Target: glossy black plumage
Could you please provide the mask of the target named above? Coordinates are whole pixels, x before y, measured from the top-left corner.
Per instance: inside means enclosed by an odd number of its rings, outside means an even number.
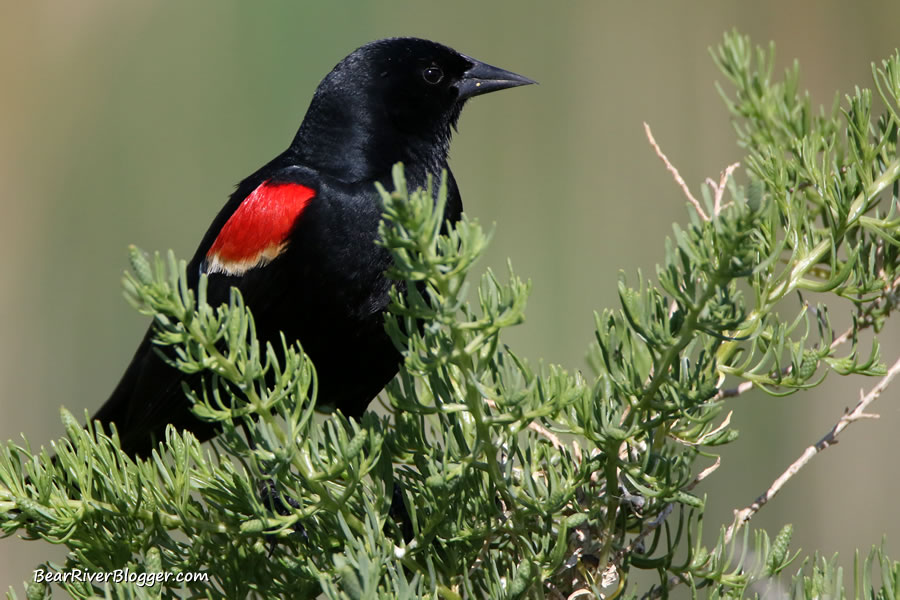
[[[289,340],[299,340],[316,367],[319,385],[318,402],[338,407],[347,416],[359,416],[398,369],[400,356],[384,332],[383,315],[391,283],[383,276],[391,258],[374,244],[382,207],[374,187],[377,181],[390,188],[391,167],[402,160],[410,189],[425,185],[427,174],[438,174],[445,168],[452,131],[467,98],[487,92],[527,84],[533,81],[477,61],[439,44],[414,38],[395,38],[368,43],[345,58],[320,82],[299,130],[289,148],[243,181],[214,220],[188,266],[190,285],[195,287],[202,271],[209,272],[209,303],[227,302],[230,287],[237,286],[254,315],[260,340],[276,343],[281,330]],[[117,427],[124,450],[134,455],[146,455],[162,437],[167,423],[192,430],[201,441],[216,435],[213,427],[194,418],[181,387],[186,377],[159,358],[151,346],[149,330],[117,387],[94,418]],[[208,254],[225,225],[249,195],[262,185],[290,184],[312,189],[316,193],[292,224],[285,246],[273,260],[237,274],[211,271]],[[456,183],[448,168],[449,192],[446,219],[456,221],[463,208]],[[187,381],[196,388],[200,380],[196,375]]]

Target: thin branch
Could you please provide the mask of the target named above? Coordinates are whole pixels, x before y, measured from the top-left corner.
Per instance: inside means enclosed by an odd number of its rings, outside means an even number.
[[[673,588],[686,582],[683,576],[675,575],[671,575],[667,580],[666,584],[663,586],[657,586],[655,585],[642,596],[642,600],[655,600],[664,596]]]
[[[699,215],[705,221],[711,220],[705,213],[697,199],[693,196],[684,180],[681,176],[677,169],[668,159],[655,140],[648,124],[644,122],[645,132],[649,142],[657,155],[663,162],[672,175],[676,182],[680,187]]]
[[[753,388],[753,382],[749,381],[744,381],[735,388],[725,389],[721,389],[715,399],[733,398],[741,395],[749,391]],[[830,349],[834,350],[851,339],[854,334],[854,326],[850,325],[846,330],[836,337],[835,337],[830,345]],[[900,286],[900,275],[891,282],[885,281],[885,287],[883,296],[887,296],[895,292]],[[869,321],[863,321],[857,324],[856,332],[866,329],[873,324]],[[791,367],[789,366],[782,370],[782,376],[786,376],[790,373]]]
[[[663,523],[671,513],[675,507],[675,503],[669,503],[664,508],[636,537],[630,541],[630,543],[619,550],[612,559],[611,563],[617,565],[621,564],[625,557],[631,554],[637,548],[638,544]]]
[[[637,536],[630,541],[630,543],[619,550],[612,559],[611,563],[615,565],[620,565],[625,556],[630,555],[644,539],[664,522],[671,513],[675,507],[675,503],[669,503],[664,508]],[[721,457],[716,457],[715,462],[697,475],[692,482],[685,487],[685,491],[689,491],[706,478],[718,469],[721,464]]]
[[[717,183],[710,178],[707,178],[706,183],[714,190],[714,204],[713,215],[718,216],[723,208],[727,207],[728,205],[723,206],[722,201],[726,187],[727,180],[740,165],[741,163],[737,162],[728,166],[725,170],[721,172],[719,182]]]
[[[752,381],[744,381],[735,388],[725,389],[721,389],[717,394],[716,399],[733,398],[741,395],[751,390],[754,385]],[[851,339],[853,332],[853,327],[851,326],[831,342],[830,349],[832,350]],[[786,377],[791,373],[792,367],[789,365],[781,370],[781,376]],[[861,326],[857,331],[863,329]]]
[[[853,332],[853,326],[850,326],[841,334],[834,339],[830,347],[834,349],[847,341],[852,338]]]
[[[876,418],[879,416],[865,412],[869,405],[876,400],[900,372],[900,357],[886,374],[868,394],[862,395],[859,401],[852,411],[846,411],[831,429],[814,445],[810,446],[773,482],[771,486],[750,505],[740,510],[736,510],[734,523],[726,530],[725,541],[730,542],[737,530],[745,524],[769,501],[780,491],[782,487],[808,463],[814,456],[837,442],[837,436],[853,422],[861,419]]]
[[[528,423],[527,427],[549,441],[553,445],[556,450],[562,450],[566,447],[554,433],[538,423],[534,421]],[[484,398],[485,403],[492,408],[496,409],[497,405],[496,402],[489,398]],[[580,453],[577,459],[580,460]]]
[[[744,381],[735,388],[723,389],[718,392],[716,399],[730,398],[739,396],[751,390],[754,385],[752,381]]]
[[[699,473],[684,489],[684,491],[689,491],[691,490],[702,481],[708,477],[718,469],[721,465],[721,456],[717,456],[714,463]]]

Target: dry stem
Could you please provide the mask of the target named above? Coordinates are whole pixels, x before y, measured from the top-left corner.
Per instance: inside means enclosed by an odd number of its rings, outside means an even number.
[[[672,175],[676,182],[681,188],[686,197],[691,203],[698,214],[704,221],[709,221],[710,219],[703,210],[698,200],[693,196],[684,180],[681,176],[677,169],[668,159],[655,140],[648,124],[644,122],[645,132],[649,142],[657,155],[663,162]]]
[[[878,418],[878,415],[865,412],[869,405],[876,400],[900,371],[900,357],[877,384],[865,395],[860,391],[861,398],[852,411],[846,411],[831,429],[814,445],[807,447],[798,459],[793,462],[772,484],[769,488],[750,505],[740,510],[735,510],[735,522],[727,529],[725,538],[726,542],[730,541],[738,529],[745,524],[769,501],[780,491],[782,487],[808,463],[814,456],[837,442],[837,437],[844,429],[857,420],[871,418]]]

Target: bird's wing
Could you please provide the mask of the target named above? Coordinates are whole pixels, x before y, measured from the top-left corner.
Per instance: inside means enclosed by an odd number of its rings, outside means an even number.
[[[215,218],[192,260],[188,272],[189,286],[195,289],[201,272],[211,274],[207,300],[212,304],[227,303],[230,287],[255,283],[243,281],[255,274],[255,269],[268,263],[284,251],[289,236],[300,216],[316,193],[318,182],[305,168],[278,168],[277,159],[243,182]],[[115,390],[94,417],[106,424],[115,423],[121,436],[123,449],[130,453],[145,456],[162,437],[167,423],[194,431],[202,441],[215,434],[212,424],[198,422],[191,412],[182,388],[183,383],[196,390],[201,389],[201,375],[187,375],[168,364],[157,352],[162,352],[171,358],[171,350],[153,344],[153,330],[151,326]]]
[[[220,273],[233,276],[239,276],[254,268],[263,266],[273,260],[284,251],[291,231],[295,223],[316,193],[314,189],[298,183],[268,179],[259,185],[243,199],[222,227],[201,262],[200,271],[209,274]]]

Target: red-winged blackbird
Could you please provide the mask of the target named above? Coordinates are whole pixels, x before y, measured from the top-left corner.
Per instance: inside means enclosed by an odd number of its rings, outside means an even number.
[[[201,273],[208,274],[208,302],[213,305],[228,301],[230,287],[237,287],[254,316],[259,340],[279,346],[279,331],[290,341],[298,340],[318,371],[318,402],[339,408],[347,416],[358,417],[398,370],[400,356],[384,330],[383,315],[391,283],[384,274],[391,261],[388,253],[374,244],[382,208],[374,183],[391,186],[391,167],[402,160],[410,189],[426,186],[426,176],[446,170],[450,138],[466,99],[485,93],[535,82],[527,78],[483,63],[436,43],[414,38],[394,38],[368,43],[344,58],[319,84],[303,121],[289,148],[241,182],[214,220],[188,266],[189,285],[196,287]],[[167,424],[192,431],[202,442],[216,434],[214,426],[194,418],[181,386],[186,376],[162,360],[153,349],[152,330],[147,333],[115,391],[93,418],[116,426],[125,452],[146,456],[162,437]],[[448,168],[448,199],[445,218],[452,222],[460,217],[462,206],[457,184]],[[195,389],[201,382],[196,375],[187,381]]]

